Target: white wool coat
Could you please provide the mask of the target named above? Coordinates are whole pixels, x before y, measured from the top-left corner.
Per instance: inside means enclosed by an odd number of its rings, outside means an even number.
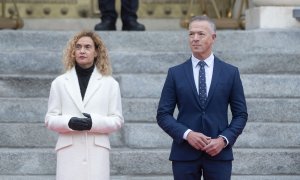
[[[104,76],[95,68],[90,78],[83,101],[82,98],[75,68],[71,68],[73,69],[58,77],[52,82],[50,92],[48,104],[48,110],[44,120],[47,128],[58,133],[59,135],[55,150],[57,153],[57,163],[56,180],[110,180],[109,155],[110,145],[109,138],[109,134],[120,129],[124,122],[122,111],[120,88],[118,82],[110,76]],[[88,131],[74,131],[68,127],[68,123],[71,117],[84,117],[82,113],[87,113],[91,115],[92,121],[92,128]]]

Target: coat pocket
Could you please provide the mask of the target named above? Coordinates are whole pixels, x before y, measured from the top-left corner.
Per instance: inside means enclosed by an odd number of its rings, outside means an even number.
[[[61,149],[72,145],[73,144],[73,140],[72,135],[66,135],[60,134],[58,140],[56,144],[55,151],[57,151]]]
[[[108,135],[104,135],[103,134],[99,135],[95,135],[95,145],[103,147],[109,149],[111,149],[110,144],[109,138]]]

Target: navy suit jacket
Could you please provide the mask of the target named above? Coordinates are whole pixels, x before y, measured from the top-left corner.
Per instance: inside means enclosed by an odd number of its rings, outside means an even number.
[[[233,160],[232,147],[236,141],[237,137],[241,134],[245,126],[248,117],[246,103],[242,84],[238,68],[224,62],[219,59],[215,55],[213,74],[210,89],[204,110],[201,108],[199,98],[193,76],[192,62],[190,58],[185,62],[169,69],[161,95],[157,112],[157,121],[159,126],[169,135],[173,138],[173,141],[170,156],[170,160],[175,161],[182,161],[195,160],[202,156],[206,156],[209,158],[219,160]],[[200,132],[212,138],[216,138],[220,135],[224,136],[228,139],[229,143],[219,154],[213,157],[203,152],[192,147],[187,141],[183,139],[183,133],[190,129],[196,132]],[[228,104],[232,113],[232,118],[230,122],[228,120]],[[178,115],[176,119],[173,116],[174,110],[177,105],[178,111]]]

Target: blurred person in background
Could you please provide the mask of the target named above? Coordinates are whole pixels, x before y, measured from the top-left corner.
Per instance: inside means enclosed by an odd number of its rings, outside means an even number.
[[[145,27],[144,25],[137,22],[138,16],[137,18],[137,13],[139,4],[139,0],[121,0],[121,10],[122,30],[125,31],[145,31]],[[116,30],[116,23],[118,15],[115,8],[115,0],[98,0],[98,4],[101,15],[101,22],[95,25],[94,29],[97,31],[107,31]]]

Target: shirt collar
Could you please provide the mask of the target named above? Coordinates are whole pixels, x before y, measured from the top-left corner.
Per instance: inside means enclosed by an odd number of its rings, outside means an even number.
[[[207,64],[208,67],[212,67],[212,66],[214,62],[214,56],[212,52],[211,55],[203,61]],[[198,63],[200,60],[195,57],[194,57],[193,53],[191,58],[193,67],[196,68],[196,67],[198,64]]]

